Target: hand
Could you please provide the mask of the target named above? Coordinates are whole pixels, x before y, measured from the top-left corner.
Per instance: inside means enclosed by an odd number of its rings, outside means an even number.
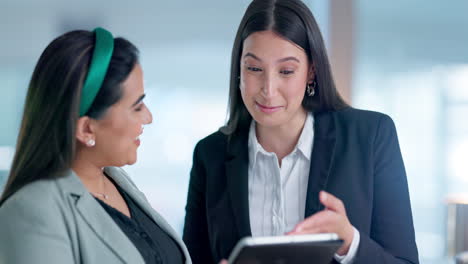
[[[320,233],[336,233],[340,238],[344,240],[343,246],[337,251],[337,254],[342,255],[346,255],[352,242],[354,235],[354,228],[348,220],[343,202],[339,199],[327,192],[321,191],[319,194],[319,198],[321,202],[325,207],[325,209],[307,218],[303,221],[296,225],[292,231],[287,233],[287,235],[313,234]]]
[[[228,261],[224,259],[220,261],[219,264],[228,264]]]

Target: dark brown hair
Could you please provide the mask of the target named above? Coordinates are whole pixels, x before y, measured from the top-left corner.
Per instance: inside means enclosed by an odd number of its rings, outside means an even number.
[[[93,32],[80,30],[70,32],[58,37],[50,43],[41,55],[32,75],[25,102],[23,117],[17,142],[16,150],[5,188],[0,201],[0,205],[13,194],[24,186],[36,180],[58,177],[60,173],[70,168],[75,155],[76,147],[76,141],[75,137],[76,123],[79,117],[79,107],[82,87],[87,74],[94,47],[95,36]],[[115,38],[112,58],[102,86],[89,110],[86,115],[95,119],[101,118],[109,107],[119,101],[123,92],[120,84],[126,79],[138,61],[138,51],[134,45],[122,38]]]
[[[302,105],[309,112],[332,111],[342,109],[348,107],[337,91],[332,75],[331,69],[322,35],[313,15],[306,5],[299,0],[254,0],[248,7],[239,25],[233,47],[231,61],[231,66],[229,100],[229,116],[226,126],[222,127],[221,131],[229,135],[237,132],[240,126],[246,126],[252,118],[244,104],[239,90],[240,62],[244,40],[253,33],[261,31],[270,30],[300,46],[308,56],[309,62],[315,64],[315,80],[317,84],[315,90],[315,96],[305,96]]]

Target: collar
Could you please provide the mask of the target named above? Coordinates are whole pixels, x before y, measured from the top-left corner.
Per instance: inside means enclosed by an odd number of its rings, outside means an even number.
[[[292,153],[297,150],[310,162],[312,149],[314,133],[314,118],[312,113],[308,113],[306,119],[305,123],[298,141]],[[256,134],[256,122],[252,119],[249,130],[248,142],[249,156],[250,166],[255,166],[256,160],[258,153],[269,156],[274,154],[266,151],[259,143]]]

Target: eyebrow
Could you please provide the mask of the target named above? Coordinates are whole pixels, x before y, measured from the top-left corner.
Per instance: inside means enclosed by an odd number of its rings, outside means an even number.
[[[249,57],[253,57],[251,58],[255,59],[259,61],[263,61],[255,55],[249,52],[245,54],[244,57],[244,58]]]
[[[136,102],[132,104],[132,108],[133,107],[139,103],[144,99],[146,95],[144,94],[140,96]]]
[[[277,60],[278,64],[279,63],[291,60],[295,61],[299,63],[300,63],[300,60],[293,56],[288,56],[290,57],[287,57]],[[260,58],[253,54],[249,52],[244,55],[244,58],[248,57],[252,57],[252,58],[261,62],[262,60]]]
[[[279,61],[276,62],[283,62],[291,60],[295,61],[299,63],[300,63],[300,60],[295,57],[291,56],[287,57],[277,60]]]

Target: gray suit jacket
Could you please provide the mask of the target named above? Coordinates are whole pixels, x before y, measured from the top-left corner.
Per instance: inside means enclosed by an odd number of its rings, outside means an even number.
[[[63,264],[70,263],[122,263],[143,264],[144,260],[137,249],[103,208],[88,192],[74,171],[70,170],[62,178],[37,181],[25,186],[6,201],[0,208],[0,264],[9,263],[27,264],[31,263]],[[191,264],[190,256],[183,242],[170,226],[150,205],[142,192],[140,192],[124,171],[119,168],[109,167],[104,170],[150,217],[177,243],[184,253],[187,264]]]

